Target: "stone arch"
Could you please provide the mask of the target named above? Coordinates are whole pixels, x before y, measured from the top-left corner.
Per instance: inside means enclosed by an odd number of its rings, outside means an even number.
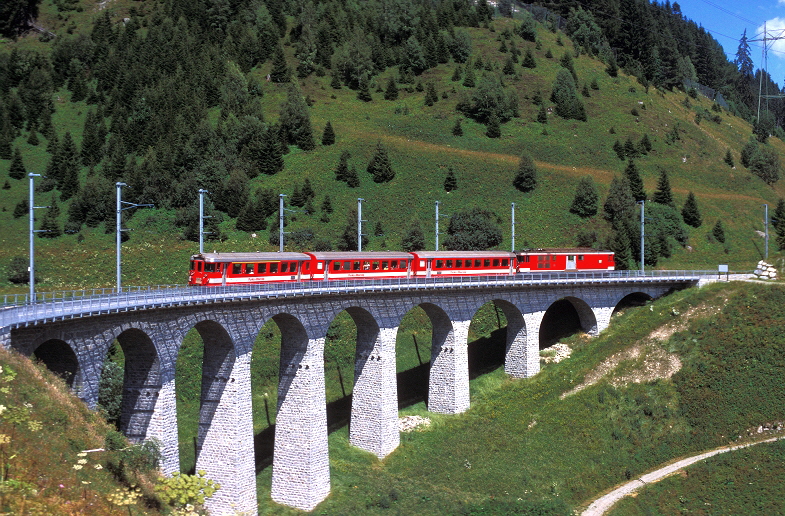
[[[525,322],[521,312],[511,301],[496,298],[488,300],[475,310],[471,319],[473,324],[479,312],[486,306],[491,303],[498,319],[499,331],[505,331],[503,348],[493,349],[481,349],[480,346],[489,344],[481,339],[475,342],[469,350],[469,358],[470,376],[473,377],[477,374],[485,372],[490,368],[494,368],[506,362],[507,357],[514,361],[511,350],[516,346],[525,347],[527,336]],[[506,325],[502,326],[500,321],[499,312],[504,315]],[[513,356],[517,352],[513,351]],[[505,370],[509,369],[505,365]]]
[[[617,301],[612,312],[612,316],[625,309],[630,307],[643,306],[654,298],[649,293],[638,291],[637,292],[633,292],[626,295]]]
[[[135,328],[130,328],[123,331],[116,337],[125,357],[125,367],[120,425],[121,431],[133,442],[140,442],[145,439],[162,385],[162,373],[159,355],[150,337],[142,330]]]
[[[598,332],[598,325],[596,317],[590,306],[582,299],[572,296],[566,296],[552,303],[545,312],[539,331],[539,345],[540,349],[551,345],[559,339],[572,334],[576,331],[583,331],[591,335],[596,336]]]
[[[81,370],[77,356],[73,349],[63,340],[53,338],[43,342],[35,348],[32,354],[34,358],[40,360],[47,368],[65,381],[69,388],[73,388],[77,384],[76,379],[80,375]]]

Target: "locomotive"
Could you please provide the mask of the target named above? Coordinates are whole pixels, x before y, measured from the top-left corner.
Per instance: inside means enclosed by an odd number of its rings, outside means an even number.
[[[513,275],[526,272],[579,271],[606,271],[615,269],[614,255],[612,251],[583,248],[546,248],[511,252],[499,251],[428,251],[404,252],[387,251],[379,252],[250,252],[204,253],[191,256],[188,285],[217,286],[287,282],[416,278],[461,277],[495,275]]]

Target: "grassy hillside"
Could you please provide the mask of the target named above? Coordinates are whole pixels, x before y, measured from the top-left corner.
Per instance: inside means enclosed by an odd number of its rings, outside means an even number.
[[[510,247],[510,202],[516,202],[516,246],[574,246],[578,232],[597,231],[600,245],[610,229],[600,215],[585,220],[568,212],[579,178],[592,175],[603,202],[611,179],[626,168],[612,149],[614,142],[650,138],[654,150],[636,161],[650,196],[661,170],[667,171],[679,210],[690,190],[696,193],[704,224],[698,229],[689,228],[688,248],[678,247],[671,258],[660,261],[660,268],[715,268],[718,263],[728,263],[733,270],[750,270],[762,256],[762,202],[774,206],[783,193],[782,180],[771,188],[740,165],[739,153],[751,134],[751,125],[723,111],[718,122],[705,118],[696,123],[697,111],[713,113],[710,99],[643,87],[630,76],[609,77],[602,62],[584,55],[574,58],[579,87],[595,81],[599,89],[588,89],[590,97],[583,97],[589,121],[565,120],[551,114],[546,125],[536,122],[537,106],[532,102],[538,92],[547,101],[563,54],[575,52],[567,37],[538,26],[538,46],[515,35],[511,41],[523,52],[531,50],[538,65],[533,70],[517,66],[515,75],[503,77],[505,84],[517,92],[520,116],[503,125],[501,138],[485,137],[486,126],[462,117],[454,108],[461,94],[473,91],[451,78],[457,63],[442,64],[415,79],[420,84],[434,83],[440,99],[430,108],[416,85],[401,85],[398,101],[382,100],[387,78],[398,74],[394,67],[374,78],[371,88],[372,102],[359,101],[355,90],[330,88],[330,77],[311,76],[298,82],[302,92],[311,102],[310,115],[317,141],[328,120],[336,132],[336,144],[305,152],[293,147],[282,173],[252,179],[251,188],[267,188],[289,195],[308,178],[316,192],[316,214],[288,213],[287,231],[310,229],[318,238],[335,244],[358,197],[365,198],[363,213],[370,239],[367,249],[399,249],[405,231],[415,219],[422,224],[428,249],[433,247],[434,201],[441,201],[444,227],[451,213],[477,206],[492,209],[505,237],[499,248]],[[134,230],[123,251],[124,284],[182,283],[186,278],[187,256],[197,250],[196,243],[180,240],[173,210],[138,210],[128,225]],[[102,226],[54,239],[37,239],[40,290],[113,285],[113,236]],[[5,229],[0,237],[0,291],[25,291],[5,281],[11,256],[27,256],[27,218],[12,218],[13,207],[27,196],[27,180],[9,180],[10,189],[0,191],[0,223]],[[499,51],[499,37],[516,22],[502,18],[493,22],[490,29],[470,29],[475,52],[491,70],[499,71],[508,55]],[[88,104],[69,101],[71,93],[64,89],[55,95],[54,123],[59,135],[70,129],[78,147]],[[259,231],[257,238],[235,230],[233,218],[221,225],[227,240],[207,244],[211,250],[278,250],[267,241],[267,231]],[[263,81],[271,66],[269,62],[249,72],[263,83],[265,121],[275,123],[286,96],[286,86]],[[378,141],[386,145],[397,177],[390,183],[375,184],[365,170]],[[521,153],[531,154],[538,168],[538,187],[525,195],[511,187]],[[25,133],[13,143],[22,150],[28,171],[42,172],[48,161],[45,138],[37,147],[27,144]],[[351,153],[350,165],[357,168],[362,184],[356,189],[334,180],[334,170],[343,151]],[[727,237],[725,246],[708,238],[717,219],[723,223]],[[456,172],[458,189],[447,194],[442,185],[450,166]],[[318,207],[328,194],[335,210],[325,223]],[[768,145],[785,156],[785,143],[773,137]],[[668,145],[665,135],[677,126],[680,139]],[[730,148],[737,166],[732,170],[722,159]],[[463,136],[451,135],[457,118],[462,118]],[[10,160],[0,160],[0,183],[10,166]],[[51,194],[38,194],[36,204],[49,204]],[[372,235],[377,222],[381,224],[383,236]],[[66,219],[67,203],[61,204],[61,221]],[[293,48],[287,48],[288,57],[293,65]],[[43,45],[24,40],[17,45]]]
[[[97,414],[86,409],[85,405],[68,391],[64,382],[46,369],[15,353],[0,349],[0,462],[0,512],[7,514],[39,514],[62,515],[79,514],[124,515],[132,508],[112,498],[119,493],[127,498],[130,486],[140,486],[139,496],[131,496],[134,513],[157,514],[160,503],[152,493],[155,475],[139,473],[145,469],[132,454],[133,448],[126,451],[103,451],[107,437],[119,448],[127,445],[122,437]]]

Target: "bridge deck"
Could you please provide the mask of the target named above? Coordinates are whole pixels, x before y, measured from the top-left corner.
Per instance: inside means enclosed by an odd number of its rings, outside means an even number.
[[[119,292],[114,289],[96,289],[76,291],[63,291],[37,294],[33,303],[27,295],[5,295],[0,306],[0,330],[57,320],[85,317],[108,313],[133,311],[196,304],[220,303],[299,296],[319,296],[421,290],[493,288],[511,288],[598,284],[652,283],[677,283],[696,284],[702,280],[717,278],[717,271],[655,271],[637,271],[558,272],[528,273],[511,276],[481,276],[450,278],[428,278],[372,280],[343,280],[295,283],[276,283],[218,287],[191,287],[180,285],[141,287],[125,287]]]

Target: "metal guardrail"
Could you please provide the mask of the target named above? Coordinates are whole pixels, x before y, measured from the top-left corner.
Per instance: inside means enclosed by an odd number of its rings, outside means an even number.
[[[163,285],[139,287],[123,287],[120,292],[115,289],[94,289],[37,293],[33,303],[27,294],[4,295],[0,307],[0,327],[19,326],[42,321],[76,318],[105,313],[151,309],[156,307],[225,302],[283,297],[336,295],[340,294],[397,291],[479,288],[501,288],[563,284],[583,284],[672,281],[677,282],[696,282],[708,276],[717,277],[717,271],[654,271],[636,271],[544,272],[523,273],[511,276],[503,275],[488,276],[381,279],[373,280],[339,280],[257,284],[210,287],[175,285]]]

